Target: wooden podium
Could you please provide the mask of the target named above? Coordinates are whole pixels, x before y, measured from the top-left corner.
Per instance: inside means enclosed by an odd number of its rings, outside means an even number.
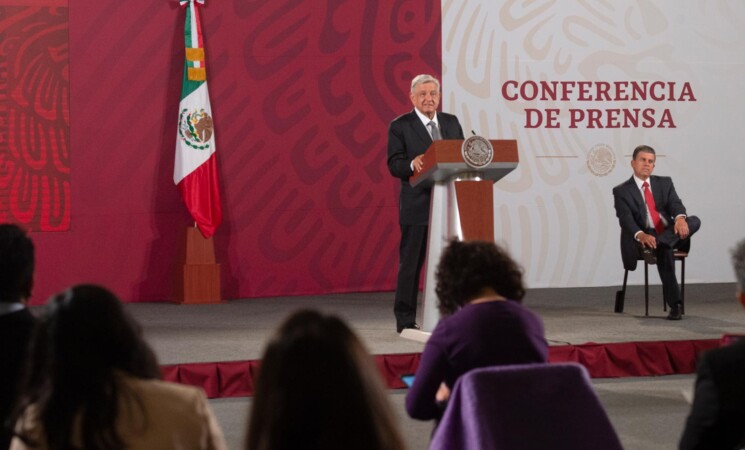
[[[188,304],[221,303],[220,287],[220,265],[215,262],[213,238],[205,239],[197,227],[188,227],[186,238],[186,257],[183,269],[183,295],[178,303]]]
[[[432,186],[426,272],[424,291],[424,311],[423,330],[431,333],[439,319],[436,303],[435,284],[435,271],[444,247],[449,239],[453,237],[463,240],[475,240],[494,241],[494,209],[493,184],[516,168],[519,161],[516,140],[488,140],[493,149],[492,161],[482,167],[474,167],[465,161],[462,152],[463,140],[438,140],[433,142],[423,156],[423,170],[409,179],[411,186]]]

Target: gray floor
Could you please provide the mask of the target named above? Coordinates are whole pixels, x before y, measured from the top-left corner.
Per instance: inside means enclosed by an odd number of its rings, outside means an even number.
[[[128,308],[142,325],[162,364],[260,359],[266,341],[277,326],[291,311],[302,308],[314,308],[341,316],[351,324],[373,354],[409,353],[422,351],[422,344],[400,338],[394,331],[391,293],[367,293],[307,297],[255,299],[233,301],[215,305],[130,304]],[[651,287],[650,316],[645,318],[643,292],[640,287],[632,287],[627,295],[625,314],[613,314],[613,301],[616,288],[537,289],[529,291],[524,303],[543,317],[549,344],[706,339],[715,339],[726,333],[745,333],[745,312],[734,299],[734,284],[708,284],[686,286],[686,314],[681,322],[664,321],[660,286]],[[690,406],[686,399],[692,388],[692,374],[650,378],[594,379],[593,384],[627,450],[675,449]],[[232,448],[240,448],[243,440],[250,398],[210,400]],[[403,407],[404,389],[389,392],[390,399],[400,418],[401,428],[411,450],[426,449],[432,424],[414,421],[406,417]]]
[[[677,449],[677,440],[682,432],[684,422],[690,406],[685,398],[686,391],[690,391],[694,380],[693,375],[649,378],[634,378],[594,380],[593,384],[626,450],[670,450]],[[210,402],[220,422],[231,449],[240,449],[244,441],[251,400],[247,398],[237,399],[215,399]],[[427,450],[433,423],[413,420],[406,415],[403,407],[406,390],[395,390],[388,393],[391,403],[399,419],[400,428],[409,450]]]

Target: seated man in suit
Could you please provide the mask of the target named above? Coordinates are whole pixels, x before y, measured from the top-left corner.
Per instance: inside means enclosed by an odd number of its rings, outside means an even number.
[[[20,371],[26,360],[27,350],[35,320],[25,304],[30,296],[33,283],[34,262],[34,249],[33,244],[24,231],[15,225],[9,224],[0,224],[0,369],[0,431],[0,449],[7,449],[10,443],[12,427],[7,422],[11,414],[16,397]]]
[[[658,270],[663,287],[663,296],[670,309],[667,320],[680,320],[682,316],[682,306],[680,298],[680,291],[675,272],[674,261],[674,250],[682,241],[689,238],[700,228],[700,220],[694,216],[687,216],[686,209],[676,192],[671,178],[652,175],[655,166],[656,156],[654,149],[645,145],[640,145],[634,150],[631,163],[634,174],[631,178],[613,189],[615,211],[621,227],[621,251],[624,267],[628,270],[635,270],[640,254],[648,264],[657,264]]]
[[[721,348],[708,351],[699,360],[694,400],[679,446],[680,450],[707,449],[740,449],[745,447],[745,428],[743,421],[745,414],[745,338],[741,338],[734,343]],[[745,307],[745,239],[733,249],[732,257],[738,288],[737,295],[741,304]]]
[[[415,77],[411,82],[410,99],[414,107],[412,111],[398,117],[390,123],[388,134],[387,163],[390,173],[401,180],[399,211],[399,222],[401,231],[400,254],[394,308],[398,333],[407,328],[419,328],[416,323],[417,295],[419,287],[419,280],[426,253],[430,206],[431,188],[413,187],[409,184],[409,179],[414,173],[422,170],[422,156],[434,140],[443,139],[464,139],[462,128],[456,116],[437,111],[440,98],[440,82],[430,75],[423,74]]]

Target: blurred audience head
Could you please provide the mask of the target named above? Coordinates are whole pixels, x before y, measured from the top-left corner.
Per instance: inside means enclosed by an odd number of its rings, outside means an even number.
[[[33,276],[35,263],[33,243],[24,230],[13,224],[0,224],[0,302],[14,302],[25,301],[30,297],[33,284]]]
[[[71,438],[75,417],[81,415],[83,448],[120,448],[122,441],[115,428],[118,399],[122,388],[117,379],[117,372],[140,378],[152,379],[161,377],[154,353],[144,340],[139,326],[125,310],[119,299],[107,289],[93,285],[78,285],[61,292],[50,299],[39,321],[32,340],[30,359],[17,417],[22,417],[25,410],[32,405],[38,412],[45,434],[44,438],[49,448],[72,448]],[[21,439],[28,440],[21,432]]]
[[[732,251],[732,260],[737,282],[737,296],[744,308],[745,306],[745,239],[739,242]]]
[[[359,339],[343,321],[336,317],[305,310],[294,313],[284,322],[266,348],[259,370],[250,419],[246,447],[250,450],[288,450],[292,449],[319,450],[351,449],[362,450],[395,450],[404,448],[377,367]]]
[[[442,254],[436,272],[436,293],[438,297],[438,307],[441,315],[448,316],[489,290],[509,300],[520,302],[526,293],[522,278],[522,270],[506,251],[493,242],[477,241],[460,241],[453,238]]]

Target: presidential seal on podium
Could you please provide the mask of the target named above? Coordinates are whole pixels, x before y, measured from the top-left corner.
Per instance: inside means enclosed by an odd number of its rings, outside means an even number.
[[[491,143],[486,139],[480,136],[474,135],[464,140],[461,147],[461,152],[463,159],[467,165],[477,169],[480,169],[485,167],[491,163],[494,155],[494,151]]]

